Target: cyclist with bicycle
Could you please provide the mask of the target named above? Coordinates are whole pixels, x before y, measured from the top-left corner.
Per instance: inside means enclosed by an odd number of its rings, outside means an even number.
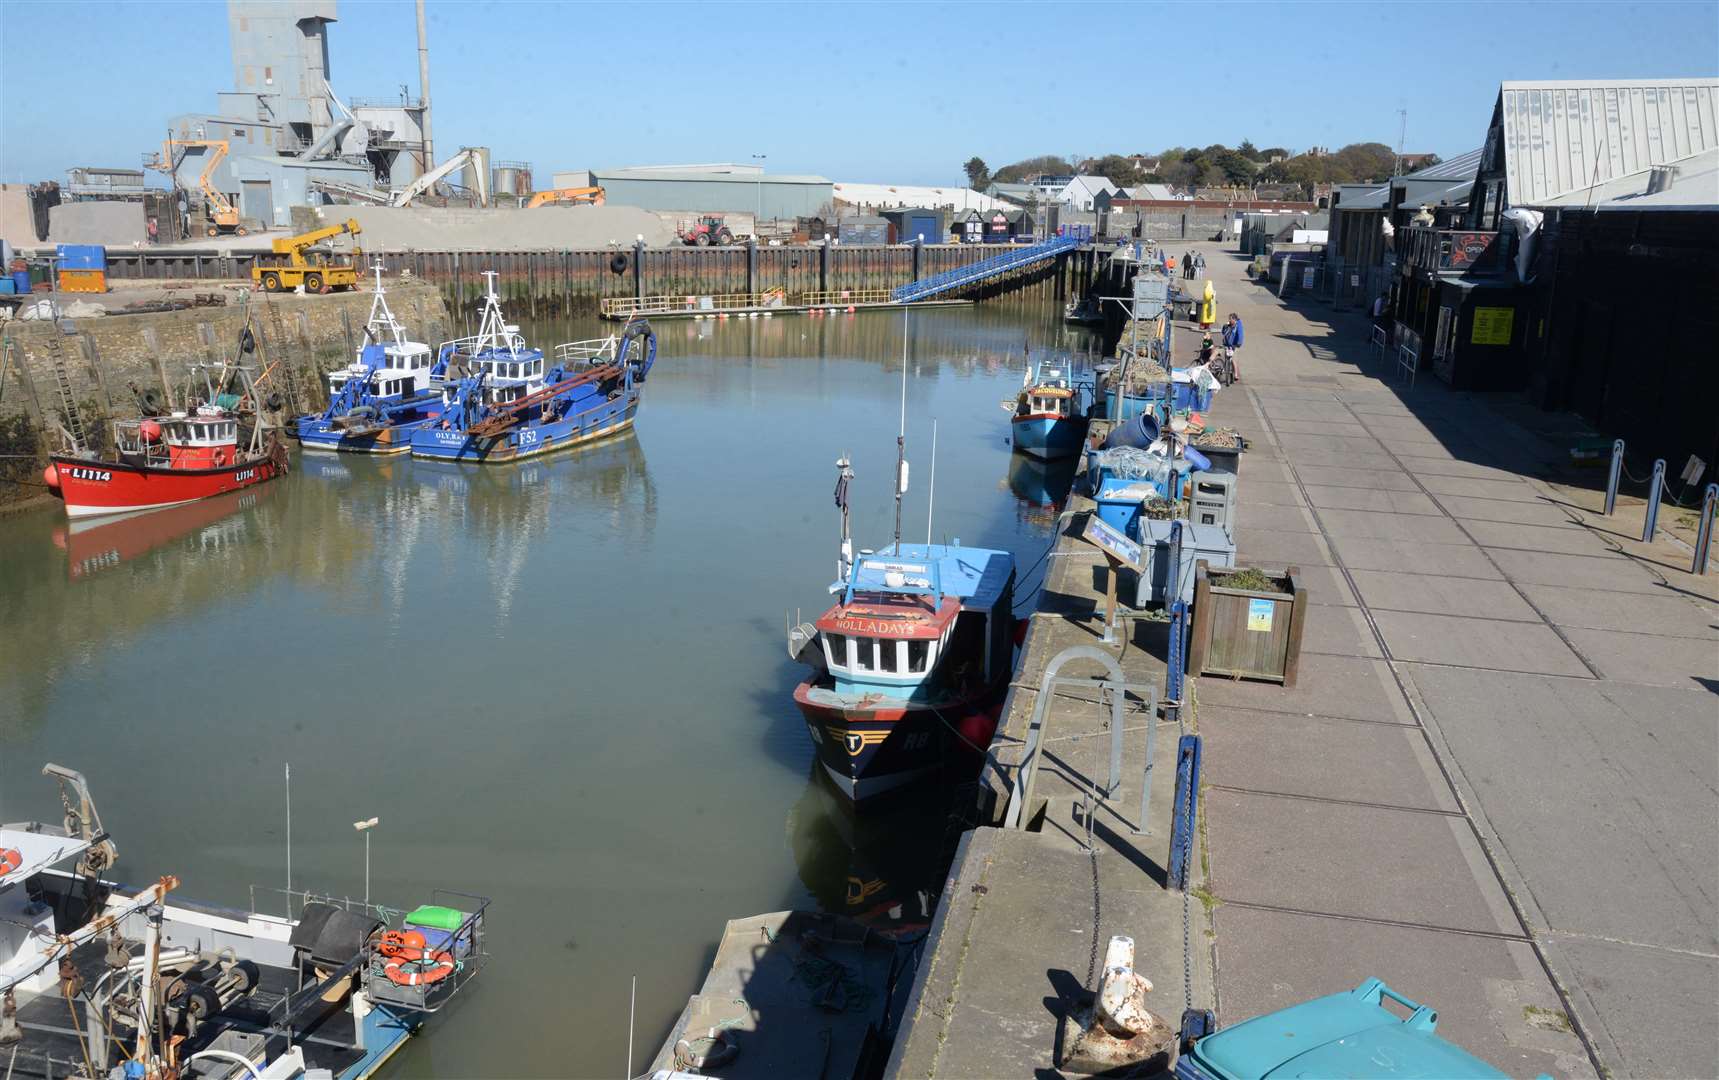
[[[1222,332],[1222,342],[1232,381],[1240,381],[1239,367],[1236,358],[1243,343],[1244,335],[1243,324],[1236,313],[1230,312]]]

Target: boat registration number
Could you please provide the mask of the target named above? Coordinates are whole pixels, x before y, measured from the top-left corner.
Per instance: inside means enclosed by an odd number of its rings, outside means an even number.
[[[256,469],[246,469],[238,471],[234,475],[235,482],[244,482],[253,479],[256,475]]]
[[[538,441],[539,433],[535,430],[528,429],[518,432],[518,445],[535,445]]]
[[[72,478],[100,482],[109,482],[112,475],[111,471],[74,466],[68,470]]]
[[[442,443],[451,444],[459,443],[465,441],[465,436],[463,432],[438,430],[436,433],[437,440]]]

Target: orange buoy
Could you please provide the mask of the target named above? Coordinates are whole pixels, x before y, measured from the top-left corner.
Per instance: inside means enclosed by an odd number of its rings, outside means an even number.
[[[51,463],[44,469],[42,474],[45,484],[49,489],[58,494],[61,486],[57,466]]]
[[[0,877],[6,876],[19,868],[23,862],[22,853],[16,849],[0,849]]]
[[[437,951],[427,956],[391,959],[385,968],[385,975],[393,984],[405,986],[432,985],[444,979],[454,971],[456,966],[452,956],[444,951]]]

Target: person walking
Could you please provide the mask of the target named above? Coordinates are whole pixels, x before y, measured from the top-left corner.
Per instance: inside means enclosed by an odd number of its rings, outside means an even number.
[[[1195,268],[1195,273],[1197,278],[1205,278],[1206,262],[1202,252],[1195,252],[1194,256]]]
[[[1244,340],[1243,324],[1236,313],[1230,312],[1222,332],[1222,341],[1229,364],[1232,381],[1240,381],[1239,366],[1237,356]]]
[[[1198,322],[1202,330],[1209,330],[1215,322],[1215,292],[1209,279],[1205,284],[1203,292],[1198,302]]]
[[[1373,325],[1384,333],[1388,343],[1390,334],[1389,327],[1390,320],[1387,314],[1389,306],[1386,292],[1381,292],[1372,304],[1371,311]]]

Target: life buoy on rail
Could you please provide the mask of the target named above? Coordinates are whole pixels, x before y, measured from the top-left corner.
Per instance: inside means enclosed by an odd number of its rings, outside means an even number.
[[[407,931],[389,930],[382,935],[378,948],[379,953],[386,958],[405,960],[413,960],[422,959],[427,943],[423,934],[417,930]]]
[[[403,957],[390,960],[385,968],[385,976],[394,984],[404,986],[431,985],[441,981],[454,972],[456,965],[452,956],[446,951],[437,951],[409,959]]]
[[[16,849],[0,849],[0,877],[4,877],[22,866],[23,858],[22,853]]]

